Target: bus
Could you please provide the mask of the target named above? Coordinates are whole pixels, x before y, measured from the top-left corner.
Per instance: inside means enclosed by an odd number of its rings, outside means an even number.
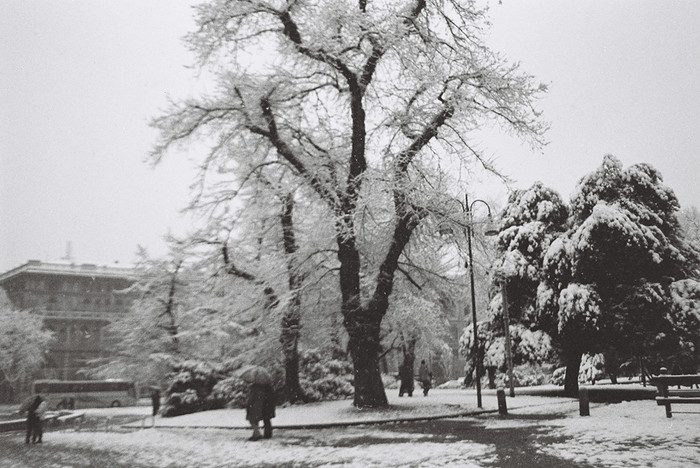
[[[135,382],[123,380],[89,380],[71,381],[49,380],[38,380],[33,383],[33,393],[42,395],[47,402],[48,407],[52,409],[70,409],[94,407],[109,407],[132,406],[136,405],[138,399]]]

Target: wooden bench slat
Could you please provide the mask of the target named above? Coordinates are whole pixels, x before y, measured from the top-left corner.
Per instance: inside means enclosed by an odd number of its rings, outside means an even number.
[[[684,398],[700,397],[700,390],[685,390],[669,389],[668,391],[668,395],[671,396],[686,397]]]
[[[697,385],[700,384],[700,375],[653,375],[650,380],[653,385],[664,384],[670,386],[678,385],[685,386]]]
[[[667,369],[662,367],[659,375],[652,376],[650,382],[657,387],[657,395],[655,399],[658,406],[665,406],[666,418],[672,418],[672,404],[700,404],[700,390],[696,390],[691,387],[700,388],[700,374],[688,375],[669,375]],[[682,389],[679,387],[690,387],[689,389]],[[677,389],[671,388],[676,386]]]
[[[667,404],[700,404],[700,398],[695,398],[673,397],[656,397],[657,405],[661,406]]]

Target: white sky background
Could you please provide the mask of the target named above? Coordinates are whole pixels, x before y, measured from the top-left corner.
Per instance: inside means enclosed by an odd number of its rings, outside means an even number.
[[[157,135],[146,123],[166,105],[166,96],[183,97],[196,91],[190,56],[179,38],[194,27],[188,2],[172,0],[5,0],[0,18],[0,273],[32,259],[53,261],[64,255],[67,241],[71,241],[75,262],[130,264],[139,243],[156,255],[165,252],[162,237],[170,228],[181,232],[188,222],[177,212],[185,205],[193,173],[185,158],[174,154],[154,170],[143,162]],[[568,198],[579,178],[599,165],[604,154],[613,153],[626,165],[646,161],[660,170],[684,206],[700,206],[700,114],[700,1],[626,1],[588,0],[584,2],[505,0],[492,3],[491,15],[493,28],[488,42],[551,87],[539,106],[552,124],[544,154],[535,153],[509,138],[489,133],[481,145],[503,171],[516,180],[513,188],[524,188],[539,179]],[[470,188],[471,195],[504,203],[506,190],[491,178],[482,178],[482,183]]]

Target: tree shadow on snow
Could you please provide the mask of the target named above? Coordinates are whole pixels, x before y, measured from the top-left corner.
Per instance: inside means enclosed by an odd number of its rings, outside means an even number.
[[[595,466],[561,458],[541,451],[540,447],[551,444],[566,442],[567,437],[552,434],[552,427],[529,424],[521,426],[488,428],[479,420],[471,419],[448,419],[428,421],[411,422],[372,426],[367,435],[356,435],[357,428],[346,436],[319,443],[340,447],[353,447],[361,445],[389,444],[394,443],[439,443],[452,444],[458,441],[465,441],[491,446],[496,453],[489,453],[488,461],[471,460],[486,466],[509,468],[533,467],[542,468],[586,468]],[[556,419],[557,415],[526,414],[506,417],[511,420],[535,421]],[[413,435],[409,438],[398,436],[392,438],[390,433],[398,432]],[[377,431],[386,431],[388,437],[375,435]]]

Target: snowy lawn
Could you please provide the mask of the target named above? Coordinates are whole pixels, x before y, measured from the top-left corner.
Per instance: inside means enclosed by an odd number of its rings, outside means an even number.
[[[0,434],[0,466],[16,467],[181,467],[267,466],[272,467],[327,467],[331,466],[364,467],[380,466],[529,467],[545,468],[550,467],[646,466],[685,467],[700,466],[700,414],[675,414],[670,421],[653,401],[628,402],[614,405],[591,404],[591,417],[580,418],[576,402],[559,402],[552,398],[554,404],[527,407],[512,411],[506,419],[490,413],[478,417],[391,424],[300,430],[278,429],[271,440],[248,442],[249,431],[236,429],[176,429],[160,428],[129,432],[78,432],[71,430],[47,433],[41,446],[25,446],[19,434]],[[688,411],[700,409],[689,404]]]
[[[279,408],[274,423],[276,427],[301,428],[320,425],[352,424],[400,419],[429,418],[439,416],[453,416],[481,411],[476,406],[476,393],[472,390],[433,390],[427,398],[420,394],[409,397],[398,397],[395,391],[389,391],[387,395],[390,407],[378,410],[363,410],[352,407],[352,400],[344,400],[323,402]],[[170,418],[157,417],[155,423],[157,427],[198,427],[221,428],[247,428],[244,409],[224,409],[196,413]],[[508,398],[508,408],[538,405],[553,405],[576,401],[566,398],[553,398],[538,396],[520,395],[515,398]],[[497,399],[494,391],[485,391],[483,397],[483,408],[487,411],[495,411],[497,407]],[[138,422],[133,427],[141,427]]]
[[[580,417],[577,410],[565,413],[563,418],[549,419],[548,415],[542,414],[541,408],[524,408],[511,418],[504,419],[492,418],[485,424],[489,429],[508,431],[526,428],[537,429],[538,435],[533,441],[533,445],[541,454],[573,462],[575,466],[603,466],[624,467],[628,466],[671,467],[700,467],[700,405],[682,405],[688,408],[681,408],[679,404],[676,409],[689,413],[675,413],[672,419],[666,419],[663,407],[658,406],[652,401],[634,401],[615,404],[591,404],[591,417]]]

